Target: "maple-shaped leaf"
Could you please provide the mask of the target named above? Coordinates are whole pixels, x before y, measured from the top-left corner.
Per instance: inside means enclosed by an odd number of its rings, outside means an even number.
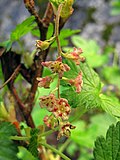
[[[65,64],[66,62],[70,67],[70,71],[69,71],[64,74],[64,76],[70,79],[73,78],[75,78],[79,73],[81,70],[83,77],[83,81],[82,92],[81,90],[80,94],[75,93],[75,91],[70,85],[66,85],[62,80],[62,82],[61,84],[64,88],[61,94],[62,97],[67,98],[69,102],[72,107],[80,107],[84,106],[86,108],[100,107],[101,103],[101,99],[100,99],[99,95],[101,91],[101,83],[99,77],[95,71],[90,67],[89,67],[87,63],[82,63],[78,66],[75,65],[75,63],[69,60],[65,60]],[[74,102],[75,100],[75,104]]]

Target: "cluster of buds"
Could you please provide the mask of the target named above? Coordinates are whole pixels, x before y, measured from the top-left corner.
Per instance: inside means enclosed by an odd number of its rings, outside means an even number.
[[[67,120],[69,117],[71,110],[70,105],[69,105],[67,100],[63,98],[56,98],[54,94],[51,94],[47,96],[40,97],[40,104],[41,108],[45,108],[43,107],[47,108],[48,111],[53,113],[54,117],[55,116],[58,120],[59,118],[63,120]]]
[[[64,135],[68,137],[70,136],[70,130],[75,128],[75,126],[72,126],[68,120],[71,110],[70,105],[69,105],[67,100],[63,98],[56,98],[54,94],[51,94],[47,96],[40,97],[40,105],[42,108],[46,108],[49,112],[53,112],[52,113],[49,117],[48,115],[44,117],[44,123],[45,123],[47,127],[49,127],[53,129],[54,127],[59,126],[59,131],[57,139],[58,139],[62,136]]]
[[[40,107],[42,108],[46,108],[51,114],[50,116],[46,115],[44,118],[44,123],[45,123],[47,127],[49,127],[53,129],[55,127],[59,127],[59,131],[57,139],[64,135],[65,136],[69,137],[70,135],[70,130],[75,128],[75,126],[72,126],[68,120],[71,112],[71,108],[69,104],[67,99],[63,98],[59,97],[61,96],[56,97],[55,94],[51,93],[49,95],[40,97]],[[67,81],[70,85],[75,87],[77,93],[80,93],[83,83],[82,77],[82,73],[81,71],[75,79],[69,79],[65,77],[63,77],[64,73],[70,70],[70,67],[62,62],[62,57],[60,56],[54,61],[49,61],[40,63],[44,66],[47,67],[51,70],[53,74],[52,75],[41,78],[37,78],[39,87],[49,88],[51,83],[53,82],[54,75],[58,75],[58,79],[61,80],[61,79]],[[83,58],[79,57],[82,52],[82,51],[83,50],[74,48],[74,51],[70,53],[63,54],[64,57],[73,60],[77,65],[81,62],[79,61],[83,61]]]

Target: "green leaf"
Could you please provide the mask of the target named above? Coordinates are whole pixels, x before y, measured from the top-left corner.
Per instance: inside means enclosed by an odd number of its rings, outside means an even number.
[[[120,122],[119,122],[115,125],[117,126],[111,125],[109,128],[106,135],[106,138],[105,138],[102,136],[98,137],[95,142],[95,146],[93,154],[94,154],[95,160],[119,160],[120,158]]]
[[[65,77],[71,79],[76,77],[81,70],[83,74],[83,85],[82,90],[80,94],[76,93],[75,93],[74,89],[70,86],[68,86],[66,87],[63,83],[64,88],[61,94],[62,97],[67,98],[69,102],[72,107],[83,107],[87,108],[100,107],[101,103],[100,97],[99,96],[101,89],[101,83],[99,77],[92,68],[91,69],[87,63],[81,63],[80,66],[77,67],[72,61],[67,61],[66,59],[65,63],[66,63],[70,66],[71,70],[65,73]]]
[[[17,147],[19,148],[19,153],[17,155],[20,160],[37,160],[37,158],[36,158],[25,148],[21,146]]]
[[[110,67],[112,66],[107,66],[103,68],[105,69],[102,69],[102,73],[101,73],[104,77],[106,81],[110,84],[116,85],[116,86],[120,88],[120,68],[118,66],[114,65],[115,66]]]
[[[120,8],[120,0],[113,0],[112,2],[111,0],[111,5],[114,6],[119,6]]]
[[[0,124],[0,145],[1,143],[0,148],[0,159],[3,160],[11,160],[15,159],[13,160],[18,160],[17,156],[16,155],[18,151],[16,143],[13,142],[10,138],[10,136],[13,136],[17,134],[15,127],[10,123],[8,122],[3,122],[1,123]]]
[[[103,94],[100,94],[101,101],[101,105],[102,109],[106,111],[108,113],[115,117],[120,118],[120,103],[116,100],[111,97],[109,97]]]
[[[6,48],[6,52],[7,52],[11,49],[12,45],[12,44],[11,40],[6,40],[8,41],[1,42],[0,45],[1,46],[5,48]]]
[[[115,16],[120,14],[120,0],[113,0],[115,1],[111,1],[111,7],[112,5],[111,12],[110,11],[111,15]]]
[[[99,77],[95,71],[91,68],[90,68],[88,64],[85,63],[80,65],[80,69],[82,70],[83,76],[83,85],[82,92],[80,94],[79,98],[79,102],[81,106],[86,106],[84,107],[89,108],[100,107],[101,103],[101,101],[99,95],[101,91],[101,83]]]
[[[65,1],[63,0],[50,0],[51,3],[56,7],[57,7],[62,3]]]
[[[20,24],[17,25],[15,29],[11,32],[10,39],[6,41],[0,43],[0,47],[1,46],[6,48],[6,51],[9,51],[12,46],[12,43],[15,41],[17,41],[23,36],[34,29],[37,25],[35,22],[35,17],[33,16],[31,16],[29,17]],[[33,33],[34,35],[34,30]]]
[[[38,142],[37,141],[38,137],[39,129],[35,128],[36,129],[31,129],[30,133],[31,137],[29,143],[28,149],[32,154],[34,157],[38,157],[38,148],[37,150],[38,146]]]
[[[53,35],[54,27],[52,23],[51,22],[48,28],[47,35],[47,39],[50,39]],[[36,36],[36,37],[40,38],[40,33],[39,29],[34,28],[36,29],[31,30],[32,35]]]
[[[59,38],[61,46],[65,46],[68,45],[68,39],[65,38],[67,38],[74,34],[78,33],[81,31],[79,30],[74,30],[68,29],[64,29],[62,30],[61,30]],[[55,41],[52,45],[52,47],[57,47],[57,43]]]
[[[71,87],[70,88],[63,90],[65,89],[62,90],[61,97],[66,98],[67,99],[69,103],[72,108],[80,107],[79,104],[79,95],[76,93],[75,92]],[[82,107],[82,106],[81,105],[81,107]]]
[[[74,62],[67,60],[63,61],[70,66],[71,70],[67,72],[64,73],[64,76],[70,79],[74,79],[78,74],[81,70],[82,71],[83,77],[83,81],[82,92],[81,90],[80,94],[76,93],[74,88],[67,84],[65,83],[67,82],[62,81],[61,86],[62,84],[61,91],[61,97],[68,99],[68,101],[72,108],[74,108],[79,107],[88,109],[95,108],[101,108],[105,111],[111,115],[115,117],[120,118],[120,102],[112,97],[109,96],[109,97],[103,94],[101,94],[101,83],[99,77],[95,71],[86,63],[82,63],[77,67]]]
[[[30,31],[32,32],[31,33],[32,35],[40,38],[40,33],[39,29],[34,29]]]
[[[116,16],[120,14],[120,7],[116,8],[118,7],[114,8],[113,8],[110,13],[111,13],[112,16]]]
[[[36,17],[32,16],[30,17],[25,20],[20,24],[17,25],[15,29],[11,32],[10,39],[12,41],[17,41],[18,40],[23,36],[32,30],[38,25],[34,22],[35,18]]]

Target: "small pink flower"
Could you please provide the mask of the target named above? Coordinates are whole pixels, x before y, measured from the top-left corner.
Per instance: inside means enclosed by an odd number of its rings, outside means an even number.
[[[63,119],[64,120],[68,119],[69,117],[70,111],[71,113],[70,105],[69,105],[67,100],[63,98],[58,99],[56,100],[56,104],[53,109],[53,111],[52,111],[56,118],[60,118],[59,117]]]
[[[80,63],[80,62],[84,62],[85,60],[86,59],[82,56],[81,55],[83,52],[81,48],[74,48],[73,52],[69,53],[64,53],[66,54],[62,53],[63,56],[74,61],[76,64],[77,65],[81,64]]]
[[[40,87],[49,88],[51,82],[53,81],[51,77],[47,76],[43,78],[39,78],[38,76],[37,80],[39,81],[38,86]]]
[[[51,112],[54,108],[56,102],[56,98],[54,94],[51,94],[47,96],[40,97],[40,107],[43,108],[43,107],[47,108],[47,110]]]
[[[67,64],[63,64],[62,61],[62,57],[59,57],[55,60],[57,61],[52,61],[44,62],[40,63],[44,66],[47,67],[52,70],[53,73],[58,73],[60,78],[62,78],[63,74],[65,71],[69,71],[70,69],[70,68]]]
[[[69,123],[71,122],[63,122],[65,123],[62,122],[61,124],[59,133],[57,137],[58,140],[63,136],[69,137],[71,133],[70,131],[71,129],[75,129],[76,127],[71,124]]]
[[[82,76],[82,72],[80,72],[78,76],[74,79],[71,79],[67,81],[72,85],[75,86],[77,94],[78,93],[82,92],[81,91],[81,90],[83,83]]]
[[[47,127],[52,128],[56,127],[58,124],[57,119],[53,116],[55,115],[49,115],[51,116],[46,115],[44,118],[44,120],[43,120]]]

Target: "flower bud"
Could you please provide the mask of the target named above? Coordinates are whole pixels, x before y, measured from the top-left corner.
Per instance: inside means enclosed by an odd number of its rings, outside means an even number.
[[[81,71],[75,79],[72,79],[68,80],[68,83],[75,87],[76,88],[76,92],[79,93],[81,92],[81,90],[83,83],[82,77],[82,73]]]
[[[36,45],[37,49],[42,50],[42,51],[47,49],[49,46],[50,45],[49,42],[46,41],[36,40]]]
[[[56,117],[53,116],[55,115],[49,115],[51,116],[46,115],[44,118],[44,123],[47,125],[45,126],[52,128],[53,130],[55,126],[56,127],[58,124]]]
[[[51,43],[53,43],[55,39],[55,37],[56,36],[52,37],[49,39],[44,41],[38,40],[36,40],[36,45],[37,49],[41,50],[42,51],[48,49]]]
[[[60,126],[60,130],[58,135],[57,138],[58,140],[63,136],[69,137],[71,133],[70,131],[71,129],[75,129],[76,127],[71,124],[69,123],[71,122],[61,122]]]
[[[71,111],[70,105],[68,103],[67,99],[61,98],[60,99],[56,99],[56,104],[53,109],[53,111],[52,111],[56,118],[60,118],[64,120],[68,119]]]
[[[37,77],[38,82],[39,81],[38,85],[39,87],[50,88],[50,84],[53,80],[52,77],[47,76],[43,78],[41,78]]]

